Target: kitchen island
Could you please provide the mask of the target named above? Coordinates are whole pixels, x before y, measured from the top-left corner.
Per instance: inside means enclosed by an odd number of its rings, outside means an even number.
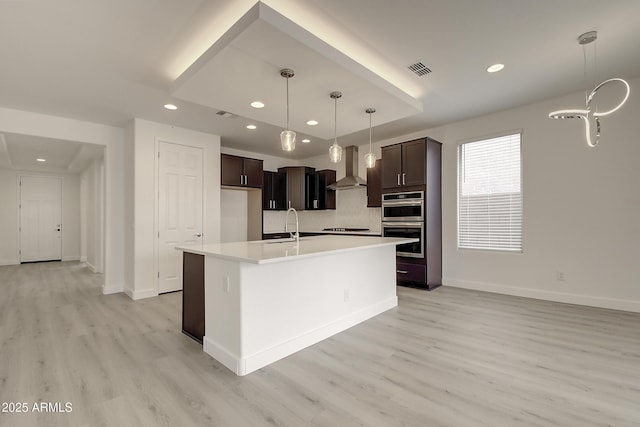
[[[245,375],[397,306],[395,245],[413,242],[413,239],[330,235],[300,238],[299,242],[290,239],[181,246],[176,248],[185,252],[185,259],[192,255],[204,257],[204,327],[203,350],[238,375]]]

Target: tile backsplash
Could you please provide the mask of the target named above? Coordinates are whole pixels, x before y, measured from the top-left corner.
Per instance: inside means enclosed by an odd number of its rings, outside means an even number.
[[[336,210],[314,211],[298,211],[299,219],[299,226],[301,231],[316,231],[333,227],[368,228],[373,231],[381,231],[381,208],[367,208],[367,200],[366,187],[352,189],[338,190],[336,194]],[[283,232],[286,213],[282,211],[276,212],[266,210],[263,214],[263,233]]]

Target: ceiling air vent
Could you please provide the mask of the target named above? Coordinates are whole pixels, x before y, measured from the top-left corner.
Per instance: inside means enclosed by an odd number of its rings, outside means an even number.
[[[238,117],[238,116],[232,113],[223,110],[219,110],[221,111],[216,112],[216,116],[217,115],[224,118],[234,118]]]
[[[408,69],[415,73],[415,74],[419,76],[423,76],[428,74],[431,73],[431,69],[427,67],[421,62],[417,62],[407,67],[409,68]]]

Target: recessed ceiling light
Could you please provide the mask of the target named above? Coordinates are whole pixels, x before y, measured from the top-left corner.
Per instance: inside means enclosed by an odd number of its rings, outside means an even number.
[[[172,110],[176,110],[179,108],[176,105],[172,104],[165,104],[164,107],[165,109]]]
[[[305,143],[309,143],[311,142],[310,139],[306,138],[307,139],[302,139],[302,142]]]
[[[494,73],[502,70],[503,68],[504,70],[504,64],[499,63],[491,65],[487,68],[487,72],[492,73]]]
[[[42,158],[37,158],[36,160],[39,162],[46,162],[46,159]]]
[[[253,124],[250,124],[245,127],[250,130],[254,130],[258,127],[257,126]]]
[[[263,102],[257,101],[252,101],[250,105],[254,108],[255,108],[259,109],[264,107],[265,106]]]
[[[305,123],[308,125],[313,126],[318,125],[318,121],[314,120],[310,120]]]

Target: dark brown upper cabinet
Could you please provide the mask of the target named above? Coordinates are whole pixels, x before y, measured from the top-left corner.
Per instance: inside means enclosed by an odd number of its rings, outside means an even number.
[[[381,171],[382,167],[381,163],[381,159],[377,159],[375,165],[375,167],[367,169],[367,207],[381,207],[381,203],[382,199],[381,194],[382,194],[381,179]]]
[[[382,147],[382,190],[392,190],[403,189],[407,187],[420,186],[425,185],[426,159],[425,139],[419,139],[413,141]]]
[[[286,173],[268,171],[264,171],[263,176],[263,210],[287,210],[286,195],[286,181],[287,177]]]
[[[307,173],[305,177],[306,181],[305,209],[310,210],[319,210],[336,209],[336,192],[327,188],[330,185],[336,182],[336,170],[320,170],[313,173]]]
[[[315,173],[315,169],[311,168],[295,166],[296,167],[283,167],[278,169],[278,172],[286,174],[286,202],[285,209],[291,208],[291,207],[297,210],[305,210],[305,189],[306,175],[310,173]]]
[[[313,210],[336,209],[336,203],[335,190],[330,190],[326,187],[336,181],[336,170],[323,170],[317,171],[312,167],[296,166],[294,167],[283,167],[278,169],[278,172],[286,174],[286,204],[285,209],[292,207],[298,210]]]
[[[260,160],[225,154],[221,154],[221,185],[228,186],[259,188],[263,188],[263,161]]]

